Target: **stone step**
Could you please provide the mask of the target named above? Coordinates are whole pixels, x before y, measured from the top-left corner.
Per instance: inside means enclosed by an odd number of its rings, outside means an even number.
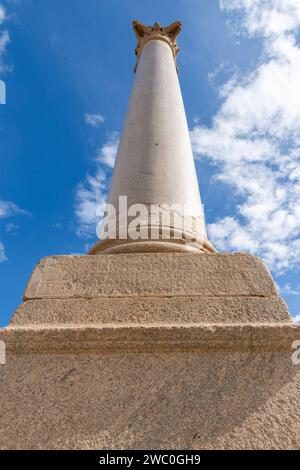
[[[138,324],[172,323],[185,324],[208,323],[227,323],[276,322],[289,321],[290,317],[285,303],[278,296],[264,297],[180,297],[176,296],[153,298],[149,297],[137,298],[128,297],[114,298],[70,299],[47,299],[27,300],[19,307],[12,320],[10,325],[40,325],[89,324],[121,324],[125,325]]]
[[[262,261],[254,256],[243,254],[209,254],[150,253],[146,254],[133,254],[86,256],[53,256],[42,259],[34,270],[25,292],[24,299],[38,299],[55,298],[59,299],[76,298],[120,297],[152,296],[157,297],[180,296],[266,296],[277,295],[276,288],[270,274]]]
[[[239,324],[209,324],[205,325],[167,324],[146,325],[142,324],[125,325],[103,325],[91,324],[87,325],[49,326],[10,326],[0,330],[0,340],[5,341],[7,354],[52,353],[73,353],[126,351],[137,352],[148,352],[157,353],[161,351],[179,352],[196,350],[204,352],[213,351],[229,351],[233,352],[242,351],[254,352],[273,351],[287,351],[292,354],[294,341],[299,340],[299,325],[289,322],[263,324],[259,323]]]

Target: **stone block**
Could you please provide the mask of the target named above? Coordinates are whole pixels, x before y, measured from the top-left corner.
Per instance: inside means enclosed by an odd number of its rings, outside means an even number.
[[[293,322],[284,303],[279,297],[270,273],[258,258],[241,254],[226,255],[156,254],[142,254],[48,257],[41,261],[32,274],[22,303],[8,327],[0,330],[0,338],[6,345],[6,365],[0,365],[0,449],[298,449],[300,445],[300,421],[299,408],[300,366],[292,361],[293,343],[300,338],[300,326]]]

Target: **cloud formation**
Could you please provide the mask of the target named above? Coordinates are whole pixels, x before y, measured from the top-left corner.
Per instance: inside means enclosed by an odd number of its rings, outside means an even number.
[[[7,260],[7,258],[5,252],[5,248],[2,242],[0,240],[0,263]]]
[[[300,23],[300,2],[296,0],[221,0],[220,5],[222,10],[241,14],[240,33],[250,37],[257,36],[262,38],[263,48],[259,63],[245,76],[235,75],[220,91],[220,95],[223,99],[221,106],[213,119],[211,127],[196,125],[191,133],[193,147],[197,157],[207,157],[216,167],[216,179],[234,189],[233,197],[236,202],[235,212],[236,217],[225,215],[208,226],[208,231],[213,241],[220,250],[231,251],[248,251],[262,256],[274,271],[281,272],[288,268],[296,267],[300,256],[300,63],[300,48],[297,42],[297,34]]]
[[[297,323],[300,323],[300,314],[299,314],[295,316],[294,319]]]
[[[75,192],[75,208],[76,230],[77,235],[84,238],[96,237],[96,226],[100,219],[101,213],[104,209],[108,191],[108,186],[110,179],[110,170],[113,168],[117,152],[119,140],[119,134],[114,132],[109,135],[107,140],[102,147],[98,150],[96,158],[94,160],[96,164],[96,169],[93,175],[87,174],[83,182],[79,183]]]
[[[0,200],[0,219],[2,219],[17,215],[25,215],[30,216],[31,214],[27,211],[23,209],[18,207],[14,202],[8,201]]]
[[[6,51],[7,44],[9,43],[10,39],[9,34],[7,30],[0,30],[0,73],[5,72],[7,69],[3,61],[3,56],[5,55]],[[0,6],[0,26],[4,23],[7,18],[6,10],[5,9],[1,3]]]
[[[119,134],[116,132],[112,132],[109,136],[105,144],[98,150],[96,160],[100,163],[102,163],[106,165],[111,168],[113,168],[115,163],[116,156],[119,143]]]
[[[31,216],[31,214],[27,211],[19,207],[14,203],[10,201],[0,200],[0,221],[5,219],[19,215]],[[0,239],[0,263],[7,260],[7,257],[5,253],[5,249],[4,245]],[[11,231],[9,230],[5,230],[9,233]],[[8,225],[7,223],[6,228]]]
[[[100,114],[92,114],[86,113],[84,117],[85,117],[85,122],[93,127],[97,127],[101,124],[105,122],[105,117]]]
[[[0,6],[0,26],[3,23],[6,18],[6,12],[4,7],[1,3]]]
[[[96,172],[93,176],[87,173],[85,180],[78,185],[75,192],[75,215],[77,223],[76,233],[78,236],[87,238],[96,235],[96,225],[99,220],[99,216],[97,216],[97,208],[105,203],[107,195],[107,191],[106,174],[98,167]]]

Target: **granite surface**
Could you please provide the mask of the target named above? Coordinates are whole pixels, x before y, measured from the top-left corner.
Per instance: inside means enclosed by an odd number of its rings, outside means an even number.
[[[145,254],[138,253],[134,254],[82,256],[55,256],[44,258],[36,267],[27,286],[24,296],[24,300],[43,298],[83,298],[145,296],[262,296],[277,294],[272,278],[262,261],[258,258],[244,254],[204,254],[154,253]]]
[[[212,354],[199,352],[74,354],[43,354],[8,356],[7,365],[1,367],[0,381],[2,393],[0,403],[0,449],[8,449],[205,449],[298,449],[300,442],[300,411],[299,402],[300,366],[292,366],[290,354],[278,353],[228,353],[221,351]]]
[[[0,365],[0,449],[277,449],[296,449],[300,447],[300,366],[292,363],[293,342],[300,339],[300,326],[293,322],[284,303],[279,297],[271,276],[260,259],[244,254],[222,255],[148,254],[49,257],[40,262],[31,276],[21,305],[7,328],[0,329],[0,339],[6,343],[6,365]]]

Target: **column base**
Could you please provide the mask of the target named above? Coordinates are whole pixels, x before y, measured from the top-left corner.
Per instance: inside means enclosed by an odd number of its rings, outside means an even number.
[[[109,254],[136,253],[192,253],[196,254],[203,253],[216,253],[216,251],[212,244],[207,240],[202,244],[185,240],[168,240],[164,241],[160,240],[154,241],[142,240],[138,241],[122,240],[118,239],[116,240],[111,240],[99,241],[88,251],[88,255]]]

